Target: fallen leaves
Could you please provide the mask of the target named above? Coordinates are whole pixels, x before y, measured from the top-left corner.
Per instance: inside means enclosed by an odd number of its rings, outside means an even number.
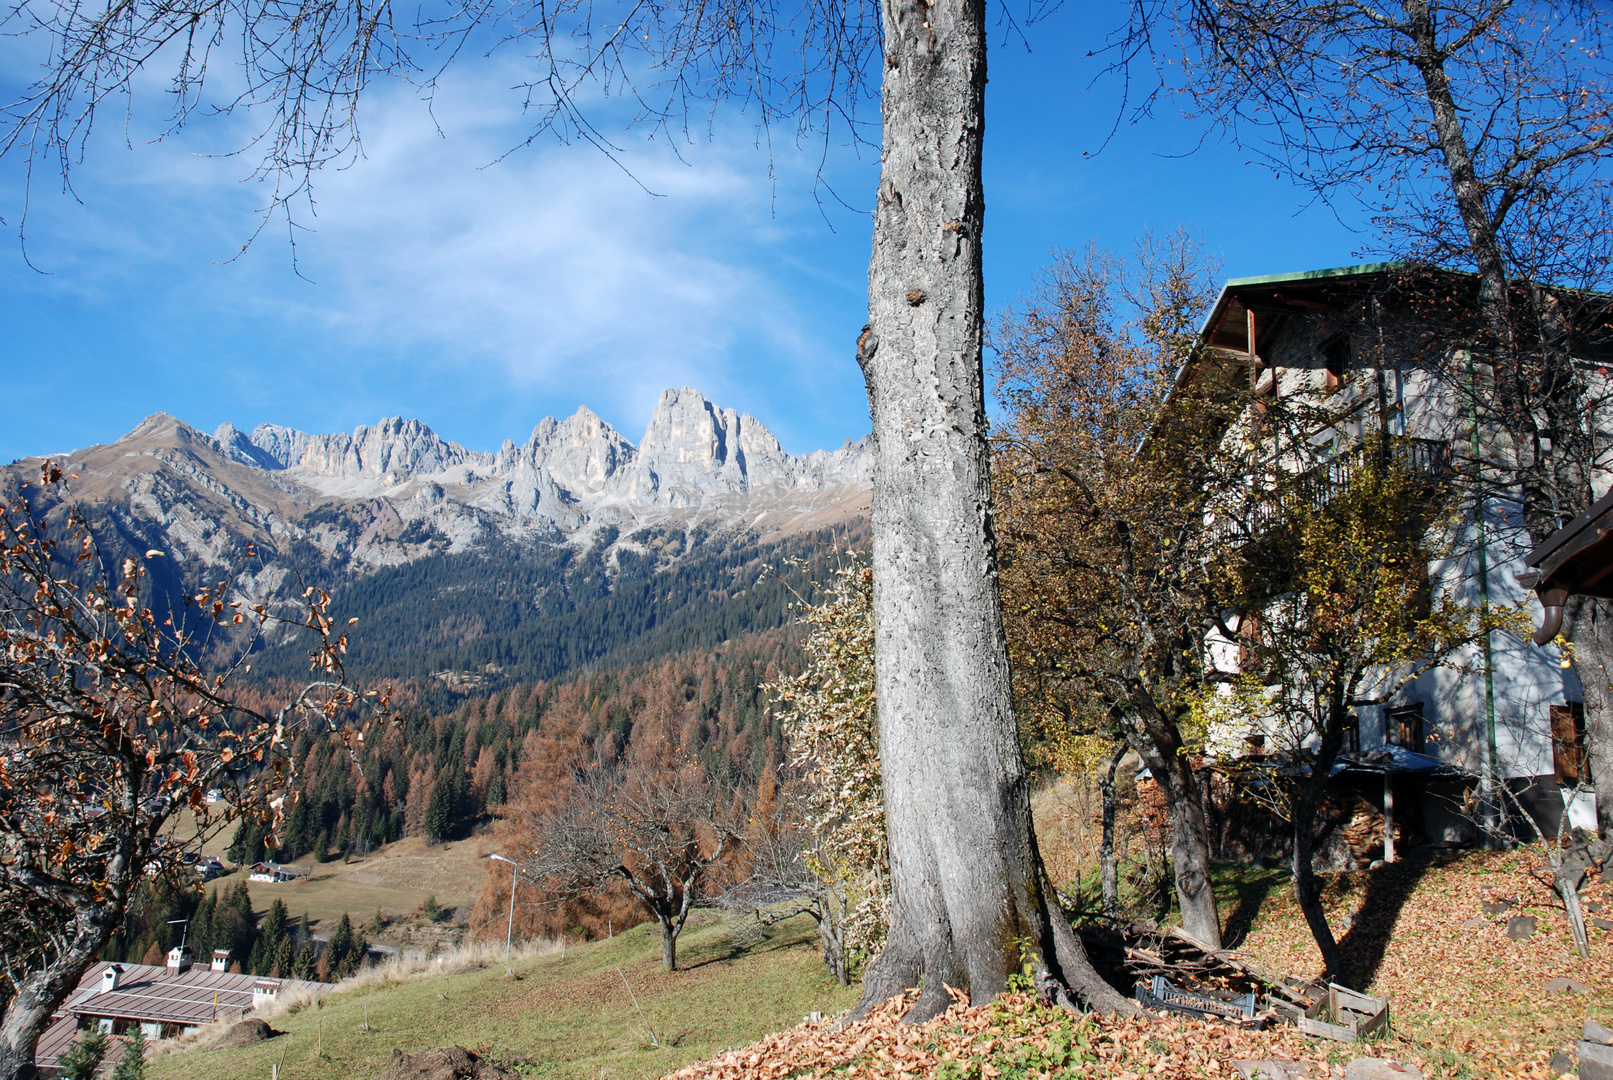
[[[1535,853],[1473,853],[1329,877],[1324,900],[1334,926],[1350,913],[1358,917],[1341,943],[1366,992],[1389,997],[1395,1036],[1379,1048],[1353,1047],[1307,1038],[1291,1027],[1258,1032],[1187,1019],[1082,1017],[1016,994],[976,1008],[959,994],[948,1012],[921,1026],[899,1022],[915,995],[893,999],[855,1023],[805,1024],[672,1074],[675,1080],[778,1080],[804,1078],[978,1080],[1089,1077],[1105,1080],[1196,1080],[1236,1076],[1233,1060],[1284,1059],[1309,1063],[1316,1078],[1342,1077],[1345,1063],[1362,1053],[1388,1053],[1421,1068],[1424,1076],[1549,1078],[1551,1053],[1569,1046],[1588,1015],[1606,1021],[1613,1013],[1613,932],[1592,929],[1592,957],[1574,955],[1564,914]],[[1242,949],[1271,971],[1313,975],[1321,960],[1290,894],[1267,896]],[[1514,943],[1504,933],[1509,915],[1535,915],[1539,927],[1529,939]],[[1587,902],[1613,907],[1613,887],[1593,875],[1581,893]],[[1508,910],[1472,927],[1483,898],[1511,900]],[[1588,992],[1545,992],[1553,978],[1574,979]]]
[[[1342,1076],[1336,1045],[1307,1040],[1293,1028],[1253,1033],[1211,1021],[1080,1016],[1022,995],[1005,995],[986,1007],[972,1007],[964,1000],[925,1025],[905,1025],[899,1019],[917,997],[913,992],[885,1003],[859,1022],[805,1024],[671,1075],[677,1080],[766,1080],[788,1077],[854,1077],[876,1080],[918,1076],[947,1080],[993,1080],[999,1078],[1102,1077],[1106,1080],[1182,1080],[1237,1076],[1230,1063],[1243,1058],[1282,1058],[1310,1062],[1317,1077]]]

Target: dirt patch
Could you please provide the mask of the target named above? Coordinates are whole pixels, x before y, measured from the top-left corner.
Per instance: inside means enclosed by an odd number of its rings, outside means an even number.
[[[518,1074],[489,1063],[461,1046],[429,1049],[410,1055],[394,1049],[392,1066],[377,1080],[519,1080]]]
[[[249,1018],[240,1021],[228,1029],[212,1044],[214,1049],[224,1049],[251,1046],[281,1034],[261,1019]]]

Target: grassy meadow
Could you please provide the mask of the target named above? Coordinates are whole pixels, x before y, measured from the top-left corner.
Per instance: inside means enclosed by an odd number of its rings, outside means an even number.
[[[840,988],[828,977],[817,948],[815,927],[804,917],[773,927],[755,944],[738,946],[723,919],[697,912],[680,941],[680,972],[661,971],[659,930],[649,923],[600,942],[526,956],[507,968],[495,949],[469,971],[453,960],[394,982],[378,971],[336,988],[315,1002],[266,1018],[283,1035],[253,1046],[220,1050],[207,1048],[207,1037],[149,1062],[150,1080],[267,1080],[275,1063],[283,1080],[369,1080],[388,1068],[394,1047],[409,1051],[454,1043],[514,1066],[525,1076],[601,1080],[655,1077],[799,1022],[809,1011],[838,1012],[854,1004],[860,988]]]

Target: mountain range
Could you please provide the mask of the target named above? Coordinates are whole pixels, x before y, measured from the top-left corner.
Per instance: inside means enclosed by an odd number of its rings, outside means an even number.
[[[210,436],[167,414],[152,415],[121,439],[57,458],[74,477],[69,496],[87,515],[107,556],[160,550],[165,558],[148,560],[155,602],[177,610],[189,589],[227,576],[238,596],[286,606],[310,583],[331,591],[339,613],[364,618],[368,630],[356,636],[352,664],[380,676],[434,675],[476,682],[510,669],[512,678],[546,678],[623,651],[637,659],[775,625],[786,617],[790,591],[811,586],[765,570],[790,552],[810,557],[814,548],[802,538],[827,528],[839,534],[868,510],[872,460],[867,437],[832,450],[791,456],[761,422],[685,388],[663,392],[642,439],[635,445],[586,407],[565,419],[543,418],[523,444],[508,440],[495,452],[475,451],[443,439],[418,419],[389,418],[346,434],[313,434],[265,422],[247,434],[227,422]],[[44,498],[34,482],[41,460],[33,457],[0,470],[5,495]],[[291,672],[301,652],[290,639],[273,641],[255,667]]]

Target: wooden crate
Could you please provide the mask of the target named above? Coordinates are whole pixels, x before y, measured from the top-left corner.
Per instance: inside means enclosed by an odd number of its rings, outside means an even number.
[[[1376,998],[1330,983],[1326,999],[1321,1001],[1296,1020],[1302,1033],[1348,1043],[1386,1037],[1389,1032],[1389,1009],[1387,1000]]]

